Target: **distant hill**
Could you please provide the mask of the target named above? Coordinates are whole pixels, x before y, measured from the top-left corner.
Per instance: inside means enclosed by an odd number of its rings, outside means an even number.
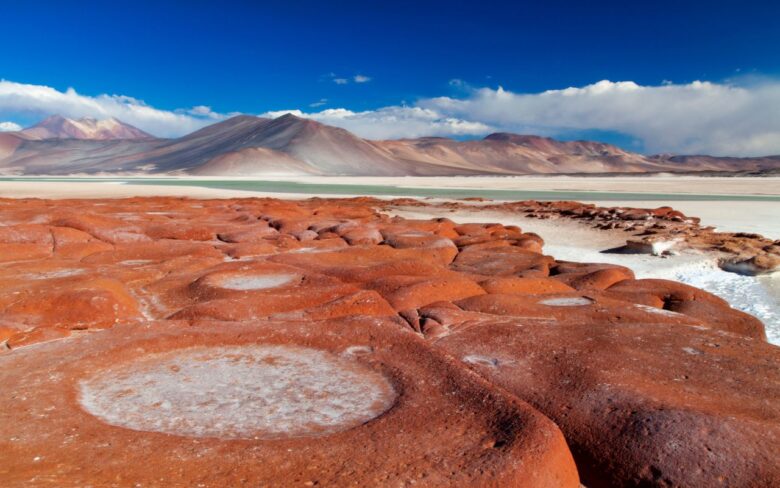
[[[33,126],[23,130],[19,133],[29,139],[37,140],[52,139],[110,140],[123,139],[154,139],[151,135],[133,126],[112,118],[97,120],[92,118],[70,119],[57,115],[53,115]]]
[[[30,128],[19,132],[0,133],[0,174],[110,174],[123,173],[146,174],[187,174],[231,176],[293,175],[434,176],[491,174],[500,175],[690,172],[769,173],[780,170],[780,156],[753,158],[730,158],[706,156],[641,155],[604,143],[588,141],[559,141],[539,136],[496,133],[479,140],[461,141],[438,137],[377,141],[363,139],[346,130],[289,114],[273,119],[241,115],[219,122],[177,139],[157,139],[136,128],[115,119],[99,121],[92,119],[74,120],[53,116]]]

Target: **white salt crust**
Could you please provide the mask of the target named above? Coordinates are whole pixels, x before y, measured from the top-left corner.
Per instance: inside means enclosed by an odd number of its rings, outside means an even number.
[[[647,312],[659,315],[663,315],[673,317],[679,317],[683,315],[673,311],[668,310],[641,304],[635,304],[634,307]]]
[[[490,357],[478,355],[467,355],[462,358],[462,360],[467,363],[475,364],[492,367],[497,367],[499,363],[498,359]]]
[[[286,284],[294,280],[297,276],[290,274],[267,274],[265,275],[254,275],[236,276],[227,278],[220,283],[221,288],[236,290],[257,290],[273,288]]]
[[[543,305],[552,306],[581,306],[593,304],[593,300],[583,297],[564,297],[562,298],[551,298],[539,301],[538,303]]]
[[[291,346],[267,345],[194,347],[153,354],[110,366],[78,384],[79,401],[86,411],[108,424],[139,431],[161,432],[180,436],[231,439],[269,439],[325,435],[356,427],[380,415],[392,406],[397,395],[385,377],[355,362],[321,350]]]

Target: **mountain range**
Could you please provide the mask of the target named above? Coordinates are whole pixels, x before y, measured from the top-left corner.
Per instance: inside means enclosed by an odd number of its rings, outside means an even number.
[[[69,119],[56,115],[22,131],[0,133],[0,175],[153,174],[236,176],[290,175],[423,176],[609,173],[710,172],[772,173],[780,170],[780,156],[749,158],[662,155],[648,156],[623,150],[610,144],[587,141],[559,141],[539,136],[495,133],[479,140],[460,141],[441,137],[376,141],[363,139],[346,130],[289,114],[273,119],[241,115],[214,124],[177,139],[160,139],[119,120]]]

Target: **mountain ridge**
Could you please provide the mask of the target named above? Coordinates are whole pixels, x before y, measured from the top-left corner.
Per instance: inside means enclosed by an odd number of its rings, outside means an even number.
[[[80,119],[75,126],[80,132],[73,132],[67,122],[75,122],[55,115],[24,131],[0,133],[0,174],[74,174],[78,173],[189,174],[221,176],[306,175],[413,176],[561,174],[644,173],[673,172],[771,172],[780,170],[780,156],[753,158],[734,158],[697,155],[644,155],[630,152],[610,144],[592,141],[560,141],[547,137],[501,132],[490,134],[481,139],[461,141],[443,137],[387,140],[366,140],[346,130],[290,114],[274,118],[240,115],[215,123],[176,139],[160,139],[115,119],[108,124],[92,119]],[[43,133],[56,135],[63,124],[66,137],[41,137]],[[100,127],[119,128],[115,131],[103,131]]]

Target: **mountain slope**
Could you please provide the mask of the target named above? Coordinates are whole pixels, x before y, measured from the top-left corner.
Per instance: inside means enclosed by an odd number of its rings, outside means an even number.
[[[438,168],[423,162],[407,162],[396,158],[381,147],[358,137],[348,131],[291,115],[287,115],[274,119],[239,116],[212,125],[178,139],[172,140],[156,149],[132,159],[133,164],[154,165],[158,171],[180,171],[200,174],[229,175],[240,165],[242,174],[270,174],[373,175],[438,174]],[[282,160],[289,163],[285,169]]]
[[[503,175],[540,174],[683,172],[709,171],[728,172],[770,172],[780,170],[780,157],[748,158],[722,158],[706,156],[647,156],[629,152],[608,144],[588,141],[564,142],[542,137],[502,133],[492,134],[480,140],[461,141],[437,137],[383,141],[370,141],[358,137],[348,131],[291,115],[286,115],[275,119],[237,116],[209,126],[177,139],[155,139],[142,132],[124,132],[129,126],[116,121],[123,128],[109,133],[101,130],[105,121],[75,121],[82,125],[72,125],[68,119],[52,117],[34,127],[18,133],[0,133],[0,174],[49,174],[53,175],[111,173],[230,175],[256,176],[278,175],[439,176],[489,174]]]
[[[127,139],[153,139],[151,135],[133,126],[112,118],[101,120],[89,118],[83,118],[75,120],[56,115],[52,115],[39,123],[19,132],[23,137],[33,140],[56,139],[108,140]]]
[[[651,161],[641,155],[627,152],[611,145],[586,141],[562,142],[535,136],[522,136],[513,134],[497,133],[480,140],[468,141],[457,141],[445,138],[428,138],[374,142],[399,158],[420,161],[447,167],[501,174],[576,173],[668,171],[673,169],[660,161]]]

